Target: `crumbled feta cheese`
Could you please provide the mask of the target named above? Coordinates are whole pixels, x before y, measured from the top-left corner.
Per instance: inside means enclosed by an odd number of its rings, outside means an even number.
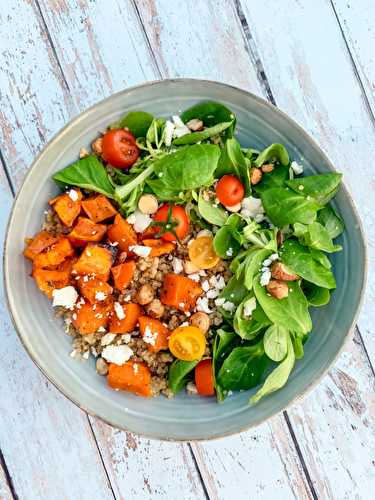
[[[272,260],[269,258],[268,258],[263,261],[263,265],[264,267],[268,267],[272,264]]]
[[[292,161],[291,166],[291,167],[293,171],[296,175],[302,174],[304,170],[304,167],[300,164],[295,161]]]
[[[186,321],[182,323],[181,322],[180,327],[189,326],[189,323]]]
[[[174,124],[173,137],[180,137],[191,133],[191,131],[183,122],[179,116],[175,115],[172,117]]]
[[[247,318],[251,317],[252,313],[256,308],[256,301],[255,297],[252,297],[245,302],[243,308],[243,315],[246,319]]]
[[[167,120],[165,124],[164,134],[165,133],[164,139],[165,145],[169,147],[170,146],[172,142],[173,134],[175,127],[174,123],[169,120]]]
[[[144,332],[143,337],[144,342],[145,342],[153,346],[155,345],[158,334],[157,332],[152,332],[149,326],[147,325]]]
[[[130,245],[129,248],[129,250],[133,252],[137,255],[141,257],[148,257],[152,249],[150,247],[139,245]]]
[[[97,331],[100,333],[105,333],[106,331],[106,329],[102,326],[100,326]]]
[[[53,307],[60,306],[64,307],[64,308],[72,310],[78,298],[78,294],[76,290],[73,286],[69,286],[59,289],[54,289],[52,293],[53,301]]]
[[[192,280],[196,282],[199,282],[200,281],[200,277],[199,274],[195,273],[192,274],[191,275],[190,273],[189,278]]]
[[[184,308],[185,307],[185,303],[183,302],[181,302],[177,305],[181,308]]]
[[[226,255],[229,257],[231,257],[233,254],[233,248],[231,247],[226,251]]]
[[[145,214],[140,211],[141,210],[136,209],[134,213],[130,215],[127,219],[127,223],[128,222],[133,225],[134,229],[137,233],[141,233],[145,231],[150,225],[152,221],[152,219],[149,214]]]
[[[123,334],[121,337],[121,338],[124,344],[125,343],[129,343],[131,339],[131,335],[129,334]]]
[[[131,295],[130,294],[124,297],[124,301],[128,302],[129,301],[131,300]]]
[[[209,299],[214,299],[219,296],[219,291],[215,289],[211,289],[207,291],[206,296]]]
[[[68,193],[69,198],[73,201],[77,201],[79,197],[79,196],[76,190],[72,189],[70,189],[70,191]]]
[[[123,345],[119,346],[115,346],[109,345],[104,348],[102,352],[102,357],[108,362],[116,364],[120,366],[126,363],[130,359],[134,352],[127,346]]]
[[[246,217],[255,218],[256,222],[260,222],[265,218],[264,210],[261,199],[250,196],[251,197],[244,198],[241,203],[242,208],[240,213]]]
[[[75,349],[73,349],[70,353],[70,357],[75,358],[76,354],[77,354],[77,350]]]
[[[138,373],[139,369],[139,367],[137,363],[133,363],[133,371],[135,375]]]
[[[186,386],[186,391],[190,394],[197,394],[198,392],[196,385],[191,381],[189,381]]]
[[[236,307],[235,304],[229,301],[225,301],[222,307],[225,311],[232,312],[235,308]]]
[[[272,262],[278,260],[279,258],[279,257],[278,253],[273,253],[275,254],[271,254],[269,258]]]
[[[199,270],[199,276],[203,276],[201,277],[207,276],[207,274],[205,270]]]
[[[224,288],[225,288],[226,285],[225,280],[223,276],[220,276],[217,278],[216,287],[217,288],[220,290]]]
[[[299,185],[298,188],[298,189],[302,191],[303,189],[304,191],[304,186],[303,185]]]
[[[269,268],[264,268],[263,270],[262,268],[262,273],[260,278],[260,282],[261,286],[265,286],[268,285],[271,279],[271,272]]]
[[[95,299],[99,301],[102,301],[106,299],[106,297],[107,297],[105,293],[100,291],[97,291],[95,294]]]
[[[88,359],[90,355],[90,351],[88,350],[86,351],[82,354],[82,358],[86,360]]]
[[[123,309],[123,308],[119,302],[115,302],[114,307],[116,315],[119,320],[121,320],[125,318],[125,313]]]
[[[213,236],[211,231],[207,229],[202,229],[204,230],[199,231],[196,236],[196,238],[201,237],[211,237]]]
[[[115,339],[116,335],[116,334],[111,333],[107,333],[102,337],[100,342],[102,346],[106,346],[110,344]]]
[[[209,282],[206,280],[203,281],[201,286],[202,286],[203,291],[207,292],[209,290],[210,286]]]
[[[224,298],[217,298],[215,301],[215,305],[219,307],[223,305],[225,303],[226,299]]]
[[[172,261],[173,272],[176,274],[178,274],[182,272],[183,270],[183,264],[182,260],[176,257],[174,257]]]
[[[197,304],[196,308],[198,312],[199,311],[204,312],[208,314],[212,312],[208,305],[208,298],[206,297],[199,297],[197,300]]]

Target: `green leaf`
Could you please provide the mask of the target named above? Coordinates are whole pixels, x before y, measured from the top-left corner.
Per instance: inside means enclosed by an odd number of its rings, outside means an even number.
[[[222,401],[226,398],[223,390],[217,381],[217,375],[226,357],[229,353],[238,343],[238,336],[233,332],[228,332],[222,329],[219,329],[216,334],[213,345],[212,358],[213,356],[214,382],[218,401]]]
[[[278,188],[272,188],[261,193],[261,197],[263,206],[267,215],[273,224],[278,227],[281,227],[298,222],[305,224],[311,224],[316,218],[316,214],[320,207],[315,200],[306,198],[288,189]]]
[[[308,246],[315,249],[324,251],[330,253],[338,251],[343,248],[339,245],[334,245],[328,231],[327,231],[325,227],[318,222],[314,222],[309,225],[305,227],[305,231],[299,235],[299,240],[301,244]]]
[[[330,299],[330,292],[327,288],[323,288],[311,283],[304,281],[302,284],[302,288],[308,302],[310,306],[318,307],[323,306],[329,303]]]
[[[288,337],[287,344],[287,355],[283,361],[270,373],[266,379],[261,389],[257,391],[255,395],[250,398],[250,402],[254,404],[258,402],[261,398],[268,395],[277,390],[281,388],[286,384],[290,374],[294,366],[295,361],[295,357],[293,345],[289,335]]]
[[[328,257],[320,250],[309,248],[310,253],[314,260],[321,264],[321,265],[327,269],[331,269],[332,265]]]
[[[225,224],[228,217],[228,213],[219,206],[215,206],[209,201],[204,200],[201,192],[198,200],[198,209],[200,216],[208,222],[214,225],[218,226],[222,226]]]
[[[106,169],[97,156],[92,155],[81,159],[75,162],[54,174],[52,177],[59,185],[71,185],[100,193],[110,198],[114,198],[114,189]]]
[[[267,359],[264,352],[262,341],[253,346],[239,347],[234,348],[226,359],[221,367],[217,377],[218,384],[225,390],[246,390],[256,386],[259,382],[267,366]]]
[[[261,181],[252,188],[258,193],[261,193],[269,189],[274,188],[281,187],[285,187],[285,183],[289,178],[289,167],[280,165],[279,166],[275,166],[274,170],[268,173],[263,173]]]
[[[333,239],[340,235],[344,230],[344,224],[342,220],[334,210],[331,206],[327,206],[318,212],[318,218],[317,216],[318,221],[323,225],[328,232],[331,238]]]
[[[228,225],[224,225],[219,229],[215,235],[213,242],[213,246],[216,254],[223,259],[232,259],[234,255],[236,255],[240,249],[240,243],[233,237],[231,229]]]
[[[231,302],[237,306],[240,304],[248,293],[248,292],[242,282],[234,277],[236,276],[232,276],[228,282],[226,286],[222,291],[219,296],[221,298],[225,298],[226,300]]]
[[[244,264],[244,284],[247,289],[250,290],[253,288],[253,284],[254,276],[259,273],[262,266],[263,261],[273,252],[267,249],[256,249],[249,252]]]
[[[256,167],[260,167],[267,162],[273,161],[277,161],[286,167],[289,163],[289,156],[287,151],[285,147],[281,144],[274,143],[270,145],[261,152],[254,162]]]
[[[282,299],[277,299],[268,294],[266,288],[260,285],[259,274],[254,279],[254,293],[265,313],[272,322],[289,330],[307,333],[312,330],[312,324],[308,309],[308,302],[302,291],[298,282],[288,282],[289,293],[288,296]]]
[[[133,135],[137,138],[142,137],[146,137],[146,134],[153,120],[153,116],[147,112],[141,111],[131,111],[119,120],[110,126],[111,129],[118,128],[128,128]]]
[[[154,171],[158,179],[158,186],[164,186],[167,192],[179,192],[187,190],[199,189],[203,186],[209,186],[213,180],[213,174],[216,168],[218,159],[220,154],[220,150],[218,146],[209,144],[196,144],[189,147],[185,147],[154,162]],[[156,182],[150,180],[148,183],[152,189]]]
[[[248,300],[255,297],[253,295],[249,295],[245,297],[245,298],[237,308],[234,317],[233,321],[233,325],[234,329],[238,335],[242,338],[247,340],[251,340],[255,338],[259,334],[271,323],[269,319],[265,314],[263,310],[258,302],[256,304],[256,308],[254,309],[250,318],[246,318],[243,316],[244,310],[245,305]]]
[[[288,346],[288,339],[289,335],[288,330],[283,327],[279,325],[274,324],[269,327],[266,331],[263,339],[264,349],[267,356],[272,360],[276,362],[279,362],[283,360],[287,354]]]
[[[186,123],[194,118],[202,120],[205,127],[210,127],[223,122],[232,122],[232,126],[227,131],[227,137],[231,137],[233,135],[236,119],[234,113],[224,105],[220,103],[212,101],[206,101],[194,105],[183,112],[180,116],[183,122]]]
[[[149,145],[154,144],[158,147],[160,147],[163,141],[163,136],[165,125],[165,119],[163,118],[154,118],[151,123],[146,133],[146,141]]]
[[[169,366],[168,377],[168,385],[171,390],[174,394],[178,393],[179,391],[183,389],[188,381],[188,375],[195,367],[198,364],[199,360],[189,361],[176,360]]]
[[[196,144],[197,142],[201,142],[206,140],[209,138],[220,134],[227,129],[233,125],[233,121],[227,122],[219,123],[211,127],[205,128],[204,130],[190,133],[191,134],[186,134],[180,137],[173,140],[172,144],[178,146],[183,145]]]
[[[342,178],[342,174],[334,173],[326,173],[324,174],[314,175],[290,180],[285,183],[296,192],[306,197],[309,196],[315,198],[316,202],[324,206],[336,193],[339,187]]]
[[[245,196],[249,196],[251,193],[251,187],[249,173],[249,163],[242,153],[239,142],[236,139],[232,138],[227,140],[221,153],[215,174],[216,179],[228,174],[236,175],[241,181],[245,189]]]
[[[305,339],[307,339],[307,335],[296,332],[292,332],[291,334],[291,338],[293,345],[295,356],[296,359],[300,359],[303,358],[304,354],[304,349],[303,344]]]
[[[129,181],[125,185],[117,186],[115,190],[115,198],[120,204],[124,202],[138,186],[144,183],[148,177],[152,175],[154,171],[154,163],[152,163],[147,167],[140,173],[134,177],[132,176]]]
[[[282,246],[279,253],[282,261],[293,271],[305,280],[313,283],[321,287],[331,289],[336,287],[335,277],[330,269],[328,269],[314,259],[307,247],[303,246],[293,239],[288,239]]]

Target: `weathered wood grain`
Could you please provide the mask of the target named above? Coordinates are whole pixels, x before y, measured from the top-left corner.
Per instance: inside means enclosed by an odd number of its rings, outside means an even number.
[[[302,3],[292,0],[282,4],[266,1],[254,8],[245,1],[242,6],[276,103],[305,127],[315,138],[344,174],[361,214],[369,239],[370,263],[374,261],[374,224],[373,167],[368,161],[374,154],[375,130],[333,12],[327,2]],[[324,498],[366,498],[366,493],[375,485],[371,462],[375,447],[373,423],[374,419],[374,377],[365,351],[357,336],[355,341],[350,342],[334,368],[313,393],[289,412],[290,419],[318,495]],[[369,287],[365,306],[360,317],[359,325],[368,347],[373,351],[373,340],[370,335],[373,330],[372,315],[374,308],[374,274],[370,264]],[[316,26],[311,19],[320,19],[320,36],[316,36]],[[273,22],[264,30],[271,13]],[[335,72],[327,70],[333,60]],[[293,11],[293,18],[288,14]]]
[[[334,9],[351,55],[360,79],[362,83],[373,114],[375,117],[375,55],[374,51],[375,43],[375,3],[371,0],[363,0],[359,1],[353,0],[346,0],[345,2],[340,0],[331,0]]]

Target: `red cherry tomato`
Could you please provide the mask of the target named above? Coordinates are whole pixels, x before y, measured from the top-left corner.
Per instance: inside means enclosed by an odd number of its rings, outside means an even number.
[[[216,187],[216,195],[220,202],[225,206],[233,206],[240,202],[244,197],[244,186],[236,176],[232,175],[224,175],[219,181]]]
[[[155,225],[155,232],[157,236],[159,235],[166,241],[176,241],[176,237],[181,240],[185,238],[189,230],[189,219],[187,214],[183,207],[178,205],[171,205],[167,204],[162,205],[153,217],[154,221],[162,223],[159,227]],[[169,229],[173,231],[168,231]]]
[[[124,129],[113,129],[104,134],[102,144],[102,156],[105,161],[117,168],[126,169],[132,166],[139,156],[140,152],[138,146],[137,148],[135,137],[128,131]]]
[[[195,382],[197,389],[198,393],[203,396],[211,396],[215,394],[213,374],[212,361],[211,359],[205,359],[200,361],[195,368]]]

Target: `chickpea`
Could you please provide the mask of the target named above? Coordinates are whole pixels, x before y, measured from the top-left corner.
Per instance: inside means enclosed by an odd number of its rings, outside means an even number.
[[[271,267],[271,273],[273,278],[277,280],[290,281],[296,281],[298,278],[297,274],[293,273],[286,265],[281,262],[274,262]]]
[[[192,326],[196,326],[198,328],[205,334],[209,330],[210,326],[210,320],[207,314],[203,312],[198,312],[194,314],[190,317],[190,322]]]
[[[154,214],[158,209],[158,203],[157,199],[154,195],[150,194],[144,194],[139,198],[138,205],[138,209],[144,214]]]
[[[273,279],[266,286],[267,291],[275,298],[278,299],[282,299],[288,296],[289,291],[288,286],[287,284],[282,281],[281,281]]]
[[[159,299],[153,299],[146,307],[146,311],[148,315],[154,318],[159,318],[163,316],[165,308]]]
[[[151,303],[154,298],[154,291],[150,284],[144,284],[146,285],[142,285],[138,291],[136,298],[138,303],[141,305],[146,305],[150,303]]]
[[[86,148],[81,148],[79,154],[79,158],[81,159],[86,157],[90,154]]]
[[[241,209],[241,203],[237,203],[236,205],[230,206],[225,206],[226,210],[228,210],[230,212],[235,213],[240,211]]]
[[[274,165],[272,164],[266,164],[262,166],[261,169],[263,173],[268,173],[274,170]]]
[[[261,181],[262,177],[262,173],[261,169],[256,168],[252,168],[250,172],[250,181],[252,185],[256,185],[257,184]]]
[[[97,373],[104,376],[107,375],[108,371],[108,365],[106,361],[103,358],[99,357],[96,362],[96,369]]]
[[[189,129],[193,131],[197,131],[202,130],[204,125],[202,120],[194,118],[187,122],[186,124]]]
[[[103,138],[101,137],[97,139],[92,143],[92,149],[96,154],[101,155],[102,153],[102,148]]]

